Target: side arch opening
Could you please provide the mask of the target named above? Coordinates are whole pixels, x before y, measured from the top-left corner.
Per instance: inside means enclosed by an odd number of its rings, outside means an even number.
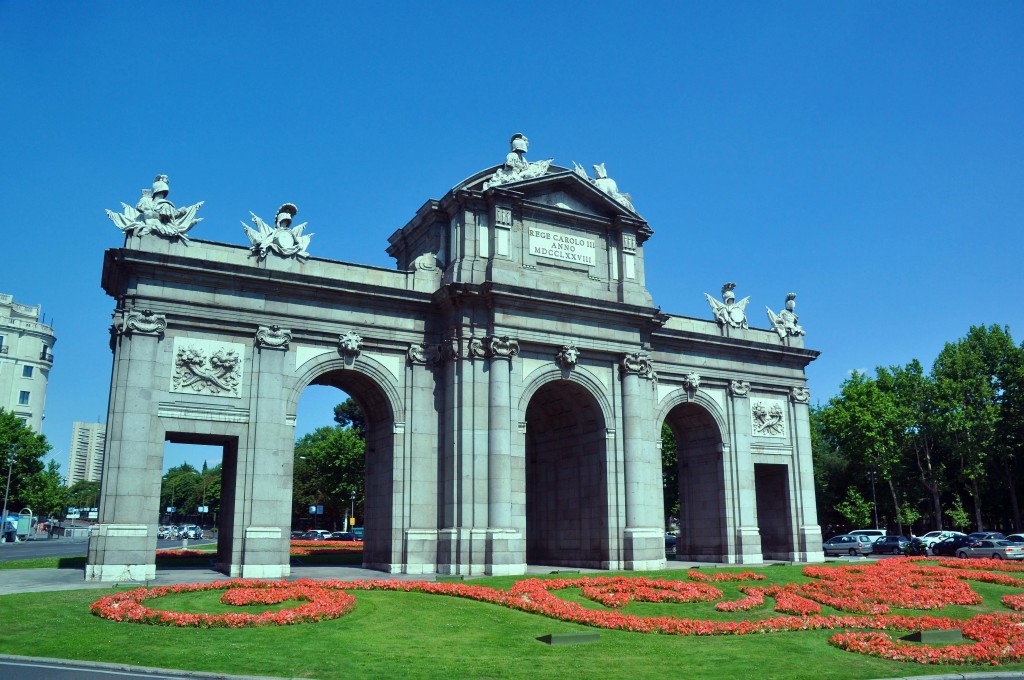
[[[722,561],[727,552],[726,510],[724,488],[723,436],[712,415],[703,407],[694,403],[683,403],[672,408],[665,420],[675,439],[675,462],[670,451],[666,457],[666,465],[673,466],[677,480],[676,491],[679,502],[679,533],[676,544],[676,559],[706,561]]]
[[[595,397],[581,385],[565,380],[556,380],[543,385],[531,397],[526,410],[526,557],[528,563],[559,566],[599,567],[608,560],[609,548],[608,525],[608,484],[605,418]]]

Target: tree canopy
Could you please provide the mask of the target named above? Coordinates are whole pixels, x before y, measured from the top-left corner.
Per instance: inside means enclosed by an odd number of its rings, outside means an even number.
[[[863,500],[872,498],[872,471],[875,478],[880,527],[902,532],[906,526],[918,533],[952,527],[1018,530],[1022,528],[1018,497],[1020,453],[1024,444],[1024,346],[1015,345],[1007,327],[973,326],[964,338],[946,344],[927,374],[916,359],[904,366],[877,367],[874,376],[855,372],[841,386],[840,393],[825,406],[811,409],[811,426],[820,522],[837,530],[853,528],[863,521]]]

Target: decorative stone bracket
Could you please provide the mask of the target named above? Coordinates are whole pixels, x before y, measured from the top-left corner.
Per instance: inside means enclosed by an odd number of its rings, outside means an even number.
[[[790,392],[790,400],[796,404],[805,404],[809,402],[810,396],[809,388],[797,386],[799,387],[793,387]]]
[[[162,335],[166,329],[167,325],[165,316],[147,309],[142,311],[132,310],[128,310],[124,314],[119,332],[122,335],[136,334],[143,335]]]
[[[655,372],[652,363],[648,354],[640,352],[636,352],[626,354],[621,361],[620,368],[623,375],[636,374],[641,378],[646,379],[655,379]]]
[[[264,326],[260,326],[255,335],[255,343],[256,347],[264,349],[278,349],[287,350],[292,337],[291,330],[283,329],[276,324],[268,327]]]
[[[347,331],[339,336],[339,341],[338,351],[347,359],[353,359],[361,352],[363,341],[362,337],[353,331]]]
[[[696,372],[689,372],[683,375],[683,385],[688,394],[691,399],[700,388],[701,376]]]
[[[509,361],[520,353],[519,341],[508,336],[492,336],[487,339],[487,347],[489,356],[494,359],[505,359]]]
[[[746,381],[736,380],[731,380],[729,386],[729,392],[731,396],[741,398],[746,397],[750,394],[751,387],[750,383]]]
[[[555,358],[556,363],[564,370],[571,370],[576,367],[580,354],[578,348],[573,344],[563,345]]]
[[[411,364],[422,365],[435,364],[439,362],[441,358],[441,347],[435,344],[419,344],[415,343],[410,345],[407,354],[408,359]]]

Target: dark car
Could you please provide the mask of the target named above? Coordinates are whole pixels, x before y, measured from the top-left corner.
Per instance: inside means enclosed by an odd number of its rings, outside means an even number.
[[[902,554],[909,541],[905,537],[897,535],[882,536],[875,540],[872,546],[872,554]]]
[[[933,544],[931,550],[933,555],[941,556],[954,557],[958,549],[974,543],[976,541],[968,536],[955,536]]]
[[[329,540],[346,541],[355,541],[356,539],[354,534],[350,532],[338,531],[331,533]]]

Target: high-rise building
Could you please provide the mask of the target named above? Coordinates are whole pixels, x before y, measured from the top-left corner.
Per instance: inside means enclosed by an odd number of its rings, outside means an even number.
[[[76,421],[73,426],[69,455],[67,485],[71,486],[78,481],[100,481],[102,471],[105,434],[105,423],[91,423]]]
[[[52,327],[40,322],[41,306],[28,306],[15,302],[12,295],[0,293],[0,407],[12,412],[36,433],[41,432],[43,419],[48,375],[53,363],[52,347],[56,341]]]

